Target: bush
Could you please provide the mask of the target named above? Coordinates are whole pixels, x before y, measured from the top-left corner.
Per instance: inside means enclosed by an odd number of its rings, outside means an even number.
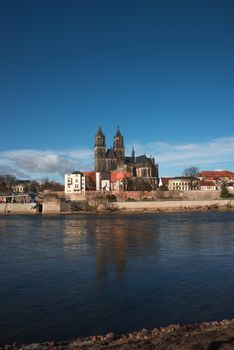
[[[221,190],[220,197],[223,198],[230,198],[231,196],[230,192],[229,191],[225,185],[223,185],[221,186]]]
[[[86,194],[86,201],[87,209],[92,211],[96,211],[96,213],[101,206],[103,208],[106,207],[107,201],[107,199],[105,195],[97,193],[98,194]]]
[[[107,197],[108,202],[117,202],[117,199],[115,195],[113,194],[109,195]]]

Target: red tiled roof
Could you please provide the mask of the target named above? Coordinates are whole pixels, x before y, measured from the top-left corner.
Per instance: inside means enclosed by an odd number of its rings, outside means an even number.
[[[128,172],[111,172],[111,182],[116,182],[116,181],[132,177],[132,174]]]
[[[96,172],[84,172],[84,174],[87,179],[87,180],[91,181],[95,183],[96,181]]]
[[[161,181],[163,185],[168,185],[170,179],[171,180],[174,178],[170,177],[161,177]]]
[[[202,180],[200,184],[202,186],[215,186],[214,182],[212,181]]]
[[[234,173],[230,171],[224,170],[222,171],[203,171],[201,172],[196,176],[201,177],[209,178],[226,177],[232,178],[234,177]]]

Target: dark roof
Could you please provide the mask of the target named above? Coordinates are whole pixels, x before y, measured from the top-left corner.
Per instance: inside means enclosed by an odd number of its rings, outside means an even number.
[[[126,163],[134,163],[135,161],[135,157],[127,156],[126,155],[124,159]]]
[[[145,155],[141,155],[141,156],[134,157],[130,156],[125,156],[124,160],[125,160],[126,163],[135,163],[139,164],[144,163],[151,163],[152,161],[153,160]]]
[[[79,174],[83,175],[83,173],[79,171],[75,171],[71,173],[74,174]]]
[[[101,127],[99,127],[97,132],[96,136],[99,136],[104,137],[103,131],[102,131]]]
[[[142,156],[137,156],[136,159],[136,163],[140,163],[151,162],[151,158],[149,158],[145,155],[140,155]]]
[[[118,126],[115,137],[122,137],[119,127],[120,126]]]

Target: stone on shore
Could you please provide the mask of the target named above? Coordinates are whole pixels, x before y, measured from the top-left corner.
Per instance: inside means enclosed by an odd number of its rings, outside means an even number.
[[[40,343],[35,343],[28,345],[20,345],[16,344],[8,345],[4,347],[0,347],[0,350],[75,350],[218,350],[234,350],[234,319],[232,320],[226,320],[210,322],[204,322],[200,324],[190,325],[173,324],[159,329],[155,328],[151,331],[144,329],[140,331],[118,336],[111,332],[103,336],[93,336],[85,338],[78,338],[71,341],[57,342],[52,341],[39,344]]]

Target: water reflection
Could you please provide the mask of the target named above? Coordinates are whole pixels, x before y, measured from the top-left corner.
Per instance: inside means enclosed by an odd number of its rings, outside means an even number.
[[[150,328],[176,322],[188,323],[233,317],[234,295],[232,291],[234,287],[234,213],[193,213],[118,215],[18,216],[0,216],[0,269],[1,273],[0,294],[0,324],[2,343],[10,343],[14,341],[26,343],[54,339],[64,339],[93,334],[102,334],[111,331],[121,333],[143,328]]]
[[[86,227],[87,227],[87,223],[85,219],[81,219],[76,218],[68,220],[63,220],[63,223],[62,221],[64,236],[63,234],[64,240],[64,249],[65,253],[72,256],[73,255],[80,254],[85,248],[87,244],[87,239],[88,239]]]
[[[71,256],[79,255],[92,254],[95,256],[96,264],[96,276],[100,279],[106,279],[113,271],[112,267],[120,278],[126,270],[128,259],[135,255],[139,255],[139,249],[142,255],[148,255],[152,249],[156,255],[159,248],[160,224],[152,225],[146,219],[136,223],[133,218],[117,217],[112,216],[99,218],[95,216],[85,216],[63,221],[64,229],[64,249],[65,253]]]

